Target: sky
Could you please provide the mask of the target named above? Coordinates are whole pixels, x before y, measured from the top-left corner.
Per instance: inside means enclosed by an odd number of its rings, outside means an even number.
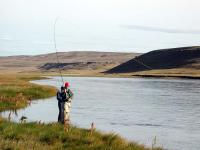
[[[54,23],[57,18],[55,34],[57,49],[59,51],[102,51],[125,52],[138,52],[142,53],[157,49],[188,46],[195,46],[200,45],[200,1],[198,0],[0,0],[0,56],[17,55],[34,55],[38,54],[51,53],[56,51],[54,47]]]

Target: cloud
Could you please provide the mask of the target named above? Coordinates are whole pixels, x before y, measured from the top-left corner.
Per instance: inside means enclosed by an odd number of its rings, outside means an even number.
[[[166,33],[179,34],[200,34],[200,30],[194,30],[180,29],[170,28],[172,29],[168,28],[164,28],[156,27],[149,26],[133,25],[121,25],[120,27],[131,30],[137,30],[148,31],[153,32],[151,31],[160,32]]]
[[[4,37],[0,37],[0,41],[12,41],[12,39]]]
[[[0,41],[13,41],[13,39],[7,35],[0,35]]]
[[[53,43],[54,42],[41,41],[34,41],[31,43],[38,45],[52,45]]]

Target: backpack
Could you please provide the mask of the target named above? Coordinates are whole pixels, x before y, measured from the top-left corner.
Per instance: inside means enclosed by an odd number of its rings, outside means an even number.
[[[71,98],[73,97],[73,94],[71,90],[70,89],[66,89],[68,90],[66,91],[70,99]]]

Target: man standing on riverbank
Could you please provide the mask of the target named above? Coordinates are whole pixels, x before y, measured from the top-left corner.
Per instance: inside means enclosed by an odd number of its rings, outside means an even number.
[[[73,93],[72,92],[69,88],[69,84],[67,81],[65,84],[65,89],[66,97],[64,107],[64,123],[69,124],[70,117],[71,103],[73,97]]]

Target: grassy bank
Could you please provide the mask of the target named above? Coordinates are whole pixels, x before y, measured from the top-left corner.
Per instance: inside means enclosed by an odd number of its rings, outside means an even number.
[[[46,98],[52,96],[54,96],[56,91],[54,87],[45,86],[41,86],[27,82],[31,80],[41,79],[42,78],[38,76],[24,75],[26,76],[15,74],[11,74],[13,75],[0,75],[0,111],[2,111],[8,109],[16,109],[26,107],[29,101],[35,99]]]
[[[18,149],[22,150],[29,149],[41,149],[39,150],[48,149],[48,150],[55,149],[80,150],[150,150],[150,148],[146,148],[142,145],[136,143],[130,142],[132,143],[126,141],[117,135],[113,134],[103,134],[99,132],[95,131],[91,134],[90,130],[73,127],[69,127],[66,131],[62,125],[56,123],[54,124],[47,124],[27,123],[23,124],[11,123],[3,120],[0,124],[0,149],[4,150],[5,149]],[[155,150],[160,150],[162,149],[156,148],[152,148]]]
[[[62,75],[64,76],[73,77],[99,77],[118,78],[127,78],[142,77],[149,78],[147,77],[164,78],[177,78],[196,79],[200,79],[200,71],[199,69],[191,68],[179,68],[175,69],[168,69],[152,70],[142,71],[126,73],[102,73],[106,70],[93,70],[95,71],[87,70],[76,70],[62,71]],[[57,72],[59,71],[47,71],[43,72],[37,71],[39,72],[32,72],[38,75],[49,76],[59,76],[61,75]]]
[[[136,72],[128,75],[136,76],[145,77],[161,77],[166,78],[164,77],[170,78],[170,77],[174,78],[178,78],[195,79],[200,79],[200,71],[199,69],[183,68],[179,68],[175,69],[169,69],[153,70],[146,71]]]
[[[195,79],[200,79],[200,70],[196,69],[184,68],[178,68],[176,69],[165,69],[155,70],[141,71],[129,73],[119,73],[109,74],[93,72],[82,72],[76,73],[75,71],[73,75],[73,73],[63,72],[64,75],[69,76],[78,76],[101,77],[114,77],[119,78],[123,77],[127,78],[140,77],[150,77],[173,78],[178,78]]]

